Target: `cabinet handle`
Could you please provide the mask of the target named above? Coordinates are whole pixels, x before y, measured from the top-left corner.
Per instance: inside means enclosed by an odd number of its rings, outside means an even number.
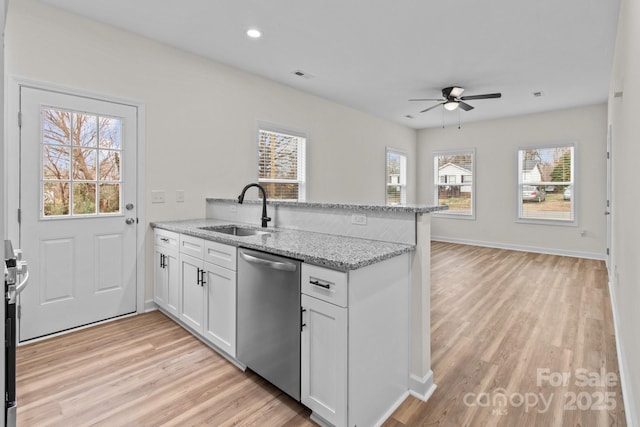
[[[303,318],[304,311],[305,313],[306,311],[307,310],[302,307],[301,308],[301,315],[300,319],[301,327],[301,332],[303,332],[303,328],[306,326],[307,326],[305,322],[304,324]]]
[[[169,241],[169,239],[164,237],[161,237],[160,240],[166,243],[170,242]]]
[[[164,254],[160,254],[160,267],[164,269],[166,268],[165,256]]]
[[[309,283],[316,286],[321,287],[325,289],[330,289],[331,285],[331,283],[322,283],[318,280],[310,280]]]
[[[206,283],[204,277],[205,270],[198,268],[197,269],[197,284],[201,286],[204,286]]]
[[[199,268],[197,268],[197,285],[201,285],[201,269]]]
[[[203,286],[206,284],[205,277],[205,270],[200,270],[201,278],[200,280],[201,286],[205,287]]]

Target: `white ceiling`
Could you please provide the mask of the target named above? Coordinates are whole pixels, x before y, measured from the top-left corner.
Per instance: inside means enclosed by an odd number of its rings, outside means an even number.
[[[606,102],[616,33],[619,0],[263,0],[41,0],[48,3],[142,35],[358,109],[415,128],[441,126],[444,120],[441,107],[420,115],[432,102],[408,102],[409,98],[439,98],[442,87],[460,85],[466,89],[464,95],[502,92],[502,99],[468,101],[476,108],[468,112],[445,112],[445,124],[467,122]],[[257,40],[248,39],[244,33],[251,27],[261,29],[263,37]],[[300,69],[314,78],[300,78],[291,73]],[[543,97],[533,97],[535,91],[543,91]]]

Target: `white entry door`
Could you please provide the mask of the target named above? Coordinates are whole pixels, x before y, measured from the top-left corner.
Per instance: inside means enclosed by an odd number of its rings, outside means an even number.
[[[20,298],[19,340],[24,341],[136,311],[136,134],[137,107],[22,86],[20,90],[21,127],[20,132],[20,247],[29,263],[30,279]]]

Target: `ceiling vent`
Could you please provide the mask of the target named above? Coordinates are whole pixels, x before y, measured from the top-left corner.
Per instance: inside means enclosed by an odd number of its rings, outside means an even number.
[[[298,77],[309,79],[316,77],[312,75],[301,70],[294,70],[296,71],[292,71],[292,74]]]

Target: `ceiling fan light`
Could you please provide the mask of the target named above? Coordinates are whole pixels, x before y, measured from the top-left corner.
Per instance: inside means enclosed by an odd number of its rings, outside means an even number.
[[[453,87],[451,91],[450,92],[449,96],[456,97],[454,98],[459,98],[462,94],[464,91],[464,89],[460,87]]]
[[[457,101],[446,101],[448,102],[444,103],[444,108],[448,110],[448,111],[452,111],[458,108],[459,104],[459,102]]]

